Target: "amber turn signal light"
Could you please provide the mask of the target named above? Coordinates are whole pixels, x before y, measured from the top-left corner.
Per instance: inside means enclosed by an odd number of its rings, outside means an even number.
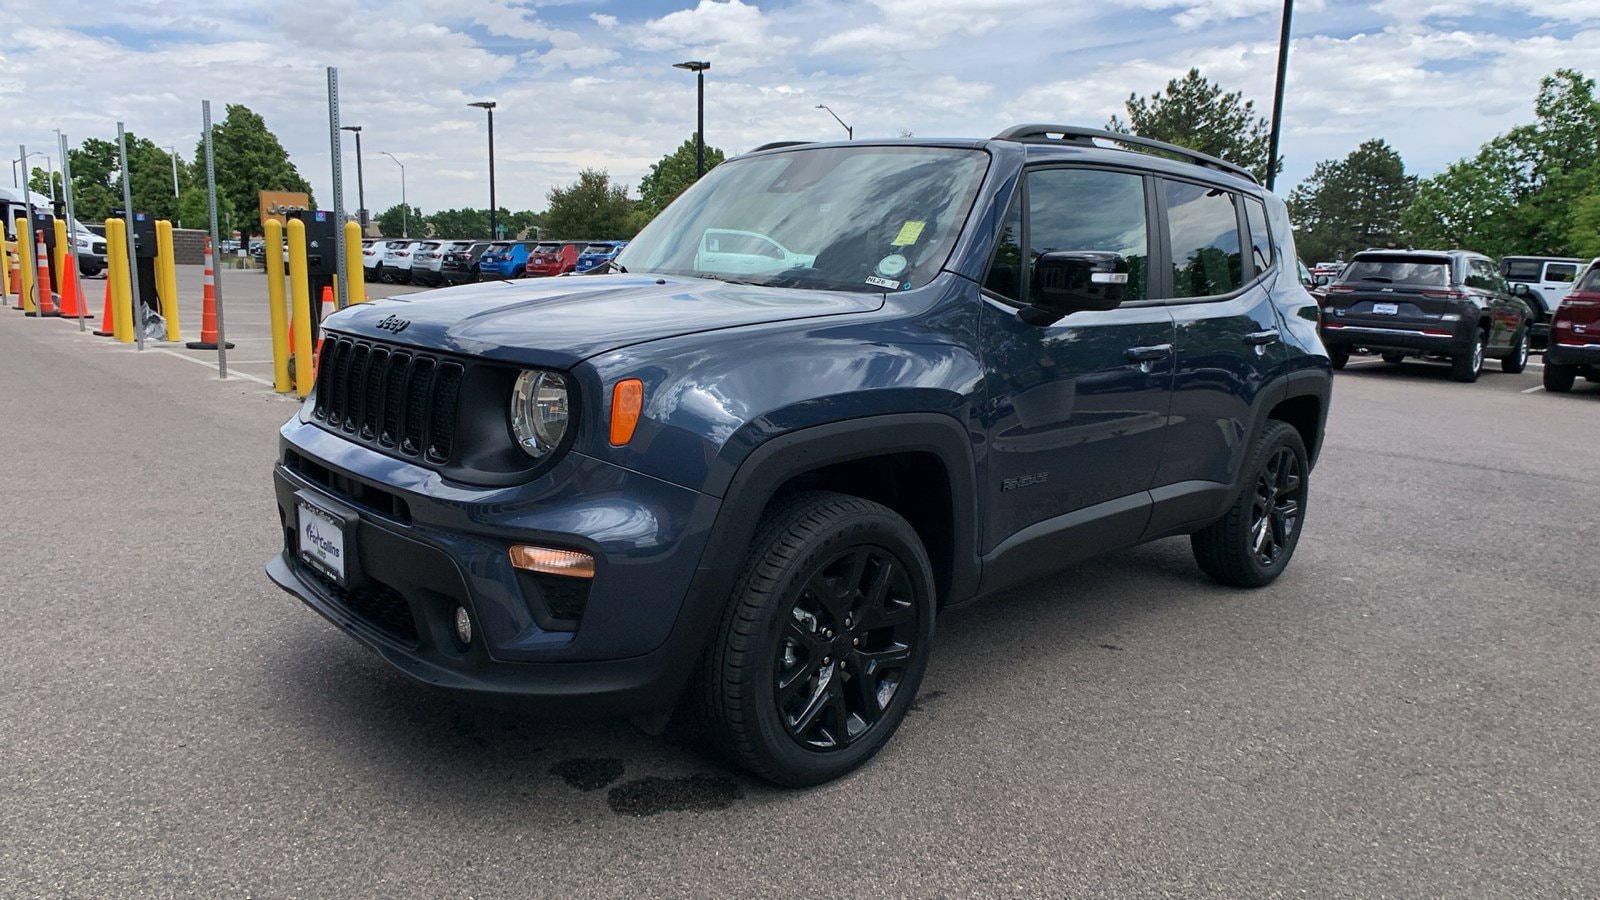
[[[631,440],[638,422],[642,408],[643,387],[641,380],[635,378],[620,381],[614,386],[612,400],[609,439],[612,446],[624,446]]]
[[[510,548],[510,562],[516,568],[537,573],[589,579],[593,579],[595,572],[594,556],[576,551],[523,545],[515,545]]]

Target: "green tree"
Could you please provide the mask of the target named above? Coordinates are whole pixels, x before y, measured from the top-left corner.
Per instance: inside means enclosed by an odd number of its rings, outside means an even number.
[[[658,214],[680,194],[697,180],[695,135],[691,135],[682,145],[651,166],[650,170],[639,182],[640,200],[637,208],[645,215],[644,223]],[[724,151],[707,145],[704,149],[705,170],[708,171],[725,160]]]
[[[569,186],[552,188],[548,194],[549,205],[542,222],[549,236],[555,238],[600,239],[618,239],[630,237],[637,232],[635,220],[631,215],[636,203],[627,196],[627,186],[612,184],[607,171],[586,169],[580,173],[578,181]]]
[[[1107,126],[1109,130],[1167,142],[1202,152],[1245,167],[1264,182],[1268,170],[1269,126],[1265,118],[1256,115],[1253,101],[1244,100],[1241,92],[1224,93],[1222,88],[1202,76],[1198,68],[1191,68],[1183,78],[1170,80],[1163,91],[1143,97],[1131,93],[1125,104],[1128,118],[1126,123],[1113,114]],[[1281,159],[1275,166],[1281,170]]]
[[[425,217],[421,209],[415,206],[395,204],[376,216],[379,231],[386,237],[397,238],[411,234],[425,234]]]
[[[78,148],[68,150],[73,174],[74,206],[79,219],[86,222],[103,220],[123,205],[120,152],[115,140],[89,138]],[[131,173],[130,191],[135,209],[153,214],[159,218],[174,219],[178,217],[179,202],[172,192],[172,156],[149,140],[128,131],[125,136]],[[180,190],[184,190],[191,180],[188,168],[180,164],[178,168]]]
[[[1400,155],[1380,139],[1369,139],[1343,159],[1319,162],[1311,176],[1295,188],[1287,200],[1296,229],[1296,246],[1303,257],[1314,260],[1331,259],[1369,247],[1400,242],[1402,216],[1416,191],[1416,178],[1407,175]]]
[[[208,192],[204,184],[192,184],[183,190],[179,198],[177,210],[178,221],[186,228],[206,230],[210,227]],[[225,239],[229,234],[228,223],[236,223],[240,220],[237,211],[232,205],[230,198],[219,190],[217,200],[218,232]]]
[[[1572,206],[1567,241],[1572,253],[1581,258],[1591,258],[1600,257],[1600,188],[1596,188],[1580,197]],[[1600,184],[1600,172],[1596,172],[1596,181],[1591,183]]]
[[[1418,243],[1469,248],[1490,254],[1570,255],[1579,249],[1573,235],[1584,236],[1577,214],[1600,174],[1600,104],[1595,97],[1595,82],[1575,70],[1561,69],[1543,79],[1534,104],[1535,122],[1518,126],[1482,145],[1475,156],[1459,160],[1420,184],[1416,198],[1401,220]]]
[[[59,171],[46,172],[42,167],[33,167],[30,174],[28,186],[29,190],[48,196],[62,197],[63,180]]]
[[[233,221],[243,235],[260,234],[261,225],[256,219],[259,191],[297,191],[311,194],[310,184],[299,173],[274,133],[268,129],[262,117],[243,105],[228,104],[223,121],[212,125],[213,153],[218,194],[227,196],[233,209],[240,213]],[[198,143],[194,159],[204,160],[204,138]]]
[[[490,238],[488,209],[464,207],[456,209],[440,210],[426,216],[426,226],[430,235],[445,238]]]

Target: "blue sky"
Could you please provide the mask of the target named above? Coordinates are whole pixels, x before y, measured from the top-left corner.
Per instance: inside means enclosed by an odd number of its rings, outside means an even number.
[[[694,76],[671,68],[676,60],[708,59],[706,140],[732,153],[772,140],[842,138],[842,129],[815,104],[826,103],[855,128],[856,136],[986,136],[1024,120],[1102,126],[1132,92],[1151,93],[1192,66],[1269,111],[1281,0],[1138,0],[1089,4],[1012,0],[620,0],[380,2],[327,0],[310,5],[242,0],[206,6],[144,0],[7,0],[0,48],[0,145],[53,149],[55,128],[75,139],[114,136],[116,121],[188,156],[199,133],[200,101],[243,103],[262,113],[327,206],[331,185],[324,66],[340,67],[343,122],[362,125],[368,205],[376,211],[400,200],[400,168],[377,151],[389,151],[406,164],[408,199],[426,210],[487,203],[485,123],[470,100],[496,99],[497,191],[504,207],[542,209],[547,190],[593,165],[634,186],[652,162],[693,133]],[[1323,159],[1342,156],[1372,136],[1388,139],[1415,172],[1430,174],[1518,122],[1528,121],[1539,78],[1563,64],[1598,74],[1592,48],[1600,45],[1600,0],[1371,0],[1298,2],[1285,118],[1283,194]],[[346,204],[356,205],[354,147],[346,143]]]

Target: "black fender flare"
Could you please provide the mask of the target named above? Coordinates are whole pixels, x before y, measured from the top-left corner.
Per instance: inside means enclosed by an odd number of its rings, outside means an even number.
[[[970,436],[957,419],[939,413],[896,413],[850,419],[806,427],[771,438],[753,449],[739,465],[723,493],[723,501],[702,555],[701,570],[737,570],[743,563],[763,511],[782,485],[799,475],[825,466],[894,453],[920,452],[933,455],[945,466],[950,487],[952,559],[947,599],[971,597],[978,584],[977,535],[977,473]]]

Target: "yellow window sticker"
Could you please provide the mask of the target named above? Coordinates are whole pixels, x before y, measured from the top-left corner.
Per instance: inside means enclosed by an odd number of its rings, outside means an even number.
[[[908,246],[913,244],[917,241],[925,227],[925,221],[914,220],[905,222],[901,230],[892,242],[890,246]]]

